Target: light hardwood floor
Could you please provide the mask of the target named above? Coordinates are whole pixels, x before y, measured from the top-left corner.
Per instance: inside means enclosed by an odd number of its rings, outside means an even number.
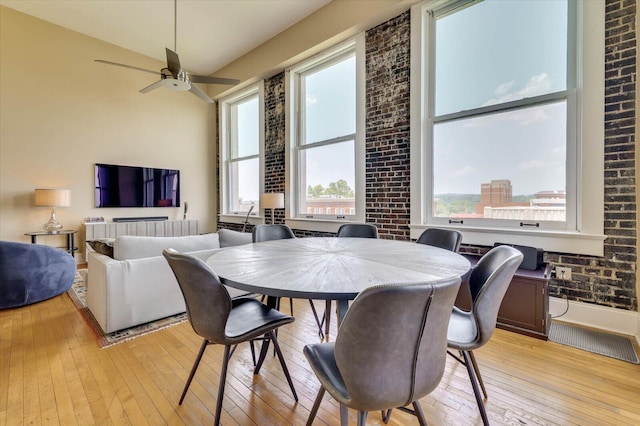
[[[199,425],[212,423],[222,352],[218,346],[209,346],[182,407],[177,402],[201,341],[186,322],[103,350],[98,348],[93,334],[66,294],[20,309],[0,311],[0,425],[39,424],[86,425],[97,424],[164,425]],[[476,353],[489,395],[486,405],[492,425],[640,425],[640,366],[504,331],[498,329],[489,344]],[[304,425],[319,386],[302,353],[304,344],[319,341],[307,301],[298,299],[295,303],[296,322],[280,329],[279,338],[300,399],[295,403],[275,357],[268,357],[260,375],[253,377],[250,353],[247,345],[238,348],[230,366],[222,417],[223,425]],[[430,425],[480,425],[481,421],[464,367],[449,359],[440,387],[421,402]],[[314,425],[339,425],[339,406],[326,394]],[[418,424],[414,417],[395,410],[390,425]],[[369,414],[368,425],[382,425],[379,412]],[[350,424],[355,424],[355,413],[350,410]]]

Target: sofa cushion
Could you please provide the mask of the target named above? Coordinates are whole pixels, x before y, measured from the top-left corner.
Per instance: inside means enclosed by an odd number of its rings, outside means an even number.
[[[218,232],[220,244],[221,248],[232,246],[236,246],[241,245],[252,243],[252,233],[247,233],[226,229],[219,229]]]
[[[115,239],[109,238],[95,240],[86,242],[91,246],[91,248],[98,253],[106,255],[112,258],[114,257],[113,250],[114,243]]]
[[[137,259],[150,257],[161,256],[162,252],[165,248],[172,248],[180,252],[191,252],[216,248],[220,248],[219,237],[216,233],[209,234],[173,237],[126,236],[119,237],[115,240],[114,247],[114,259],[118,260]]]

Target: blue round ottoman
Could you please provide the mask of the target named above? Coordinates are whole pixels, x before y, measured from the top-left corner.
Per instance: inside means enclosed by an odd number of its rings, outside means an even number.
[[[73,283],[76,271],[76,263],[73,257],[63,250],[53,247],[44,245],[5,241],[0,241],[0,309],[17,307],[34,303],[56,296],[68,290]]]

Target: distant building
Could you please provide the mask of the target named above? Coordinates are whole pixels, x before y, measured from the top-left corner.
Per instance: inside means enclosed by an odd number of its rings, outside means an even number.
[[[481,191],[480,204],[493,205],[510,203],[512,200],[512,186],[510,180],[504,179],[500,180],[493,180],[489,183],[481,183]]]
[[[477,204],[475,208],[475,217],[485,217],[485,210],[488,206],[490,208],[499,207],[529,206],[529,203],[525,202],[518,202],[514,203],[512,200],[512,185],[510,180],[506,179],[499,180],[493,180],[489,183],[481,183],[480,203]]]
[[[509,203],[509,205],[487,205],[483,206],[483,217],[493,219],[521,220],[534,221],[564,221],[566,218],[566,191],[540,191],[527,203]]]
[[[351,215],[355,214],[355,198],[344,198],[340,197],[322,196],[324,197],[310,198],[306,198],[306,209],[305,213],[309,215],[334,215],[338,216]]]

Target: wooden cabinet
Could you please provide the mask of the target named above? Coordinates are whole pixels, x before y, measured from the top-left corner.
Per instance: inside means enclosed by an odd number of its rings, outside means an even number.
[[[549,313],[548,283],[550,275],[550,266],[546,264],[536,270],[518,269],[503,299],[498,315],[497,327],[546,340],[550,324]],[[471,298],[467,282],[462,283],[456,302],[456,306],[465,310],[469,310],[471,306]],[[473,267],[479,258],[479,256],[465,255],[470,261]]]

